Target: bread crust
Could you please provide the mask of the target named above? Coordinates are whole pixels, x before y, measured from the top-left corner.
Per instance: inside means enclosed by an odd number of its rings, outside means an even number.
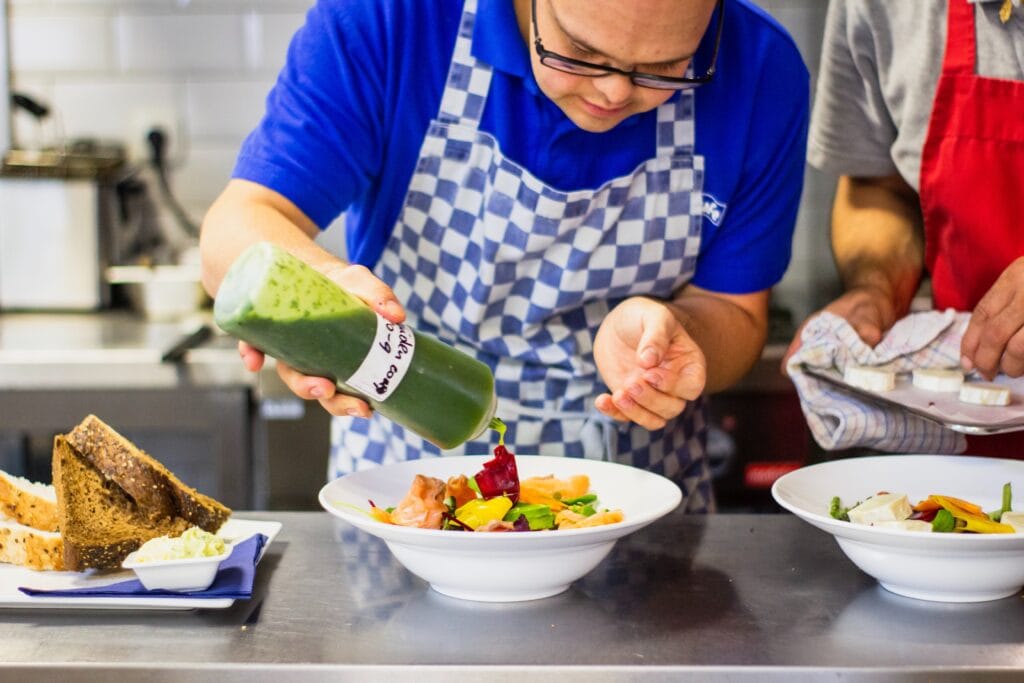
[[[165,467],[94,415],[89,415],[68,434],[55,436],[53,454],[53,479],[56,492],[59,525],[63,539],[63,561],[66,569],[76,571],[87,568],[106,569],[118,568],[125,557],[150,539],[160,536],[178,536],[194,524],[214,534],[230,516],[231,510],[217,501],[184,484]]]
[[[124,558],[150,539],[165,535],[178,536],[190,526],[190,522],[179,516],[155,517],[141,510],[134,500],[119,486],[106,480],[103,475],[75,450],[62,435],[55,438],[53,457],[53,476],[57,495],[61,534],[63,541],[63,560],[66,569],[76,572],[87,568],[104,569],[119,568]]]
[[[65,567],[63,555],[64,549],[61,535],[54,532],[40,530],[12,521],[0,521],[0,562],[15,564],[41,571],[50,570],[62,571]]]
[[[41,530],[54,532],[58,530],[58,514],[56,500],[41,496],[23,484],[24,480],[19,477],[13,477],[4,472],[0,472],[0,513],[9,518],[23,525]]]
[[[217,501],[200,493],[182,482],[163,465],[93,414],[88,416],[66,436],[68,443],[109,481],[114,482],[133,499],[141,513],[147,516],[156,524],[168,517],[181,517],[211,533],[215,533],[231,514],[231,510]]]

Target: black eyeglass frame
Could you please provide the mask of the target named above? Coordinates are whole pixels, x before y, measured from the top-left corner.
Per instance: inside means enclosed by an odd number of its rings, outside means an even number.
[[[687,90],[710,82],[716,71],[717,60],[724,23],[724,0],[718,0],[716,7],[718,19],[710,67],[703,75],[695,77],[670,77],[635,71],[627,71],[606,65],[600,65],[564,56],[546,49],[541,42],[537,25],[536,4],[537,0],[531,0],[531,10],[535,50],[542,65],[566,73],[582,77],[596,78],[614,74],[628,77],[634,85],[658,89]],[[603,73],[584,74],[560,68],[545,61],[554,59],[583,68],[596,70]]]

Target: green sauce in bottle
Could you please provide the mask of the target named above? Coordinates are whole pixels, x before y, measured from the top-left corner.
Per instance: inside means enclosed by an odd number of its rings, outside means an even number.
[[[336,382],[342,392],[362,398],[378,412],[444,449],[453,448],[482,434],[490,425],[496,406],[493,375],[484,363],[436,339],[383,319],[362,301],[296,257],[271,243],[263,242],[250,246],[230,268],[215,299],[214,318],[222,329],[306,374],[326,377]]]

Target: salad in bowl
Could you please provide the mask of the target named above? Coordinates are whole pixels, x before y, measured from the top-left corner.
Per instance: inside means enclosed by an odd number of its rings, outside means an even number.
[[[780,477],[771,488],[775,501],[810,524],[833,535],[842,551],[858,568],[877,579],[886,590],[908,597],[941,602],[980,602],[1015,595],[1024,585],[1024,534],[1017,531],[1021,512],[1013,510],[1012,491],[1024,485],[1024,461],[952,455],[882,455],[835,460],[804,467]]]
[[[330,514],[385,542],[397,561],[440,593],[453,597],[486,602],[508,602],[537,599],[560,593],[599,564],[618,540],[646,526],[675,509],[683,499],[679,487],[669,479],[648,471],[615,463],[577,458],[530,455],[515,456],[500,445],[493,456],[449,456],[407,461],[352,473],[328,483],[320,492],[319,502]],[[463,502],[449,489],[449,481],[466,478]]]

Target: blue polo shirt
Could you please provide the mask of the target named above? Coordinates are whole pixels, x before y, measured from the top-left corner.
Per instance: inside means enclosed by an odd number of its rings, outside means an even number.
[[[268,97],[265,116],[243,144],[232,176],[259,183],[286,196],[322,229],[346,211],[348,259],[371,267],[376,263],[397,221],[429,122],[436,117],[462,11],[462,0],[319,0],[291,42],[287,62]],[[701,248],[693,283],[710,291],[746,293],[765,289],[780,281],[788,264],[803,176],[809,93],[809,75],[792,39],[773,19],[744,0],[728,0],[716,76],[695,93],[695,152],[705,156],[704,217]],[[565,191],[596,188],[612,178],[628,174],[656,153],[655,110],[631,117],[604,134],[580,130],[538,88],[510,0],[479,0],[472,50],[475,57],[493,66],[492,82],[480,127],[496,137],[505,155],[554,188]],[[703,71],[709,63],[714,31],[710,29],[695,57],[695,71]]]

